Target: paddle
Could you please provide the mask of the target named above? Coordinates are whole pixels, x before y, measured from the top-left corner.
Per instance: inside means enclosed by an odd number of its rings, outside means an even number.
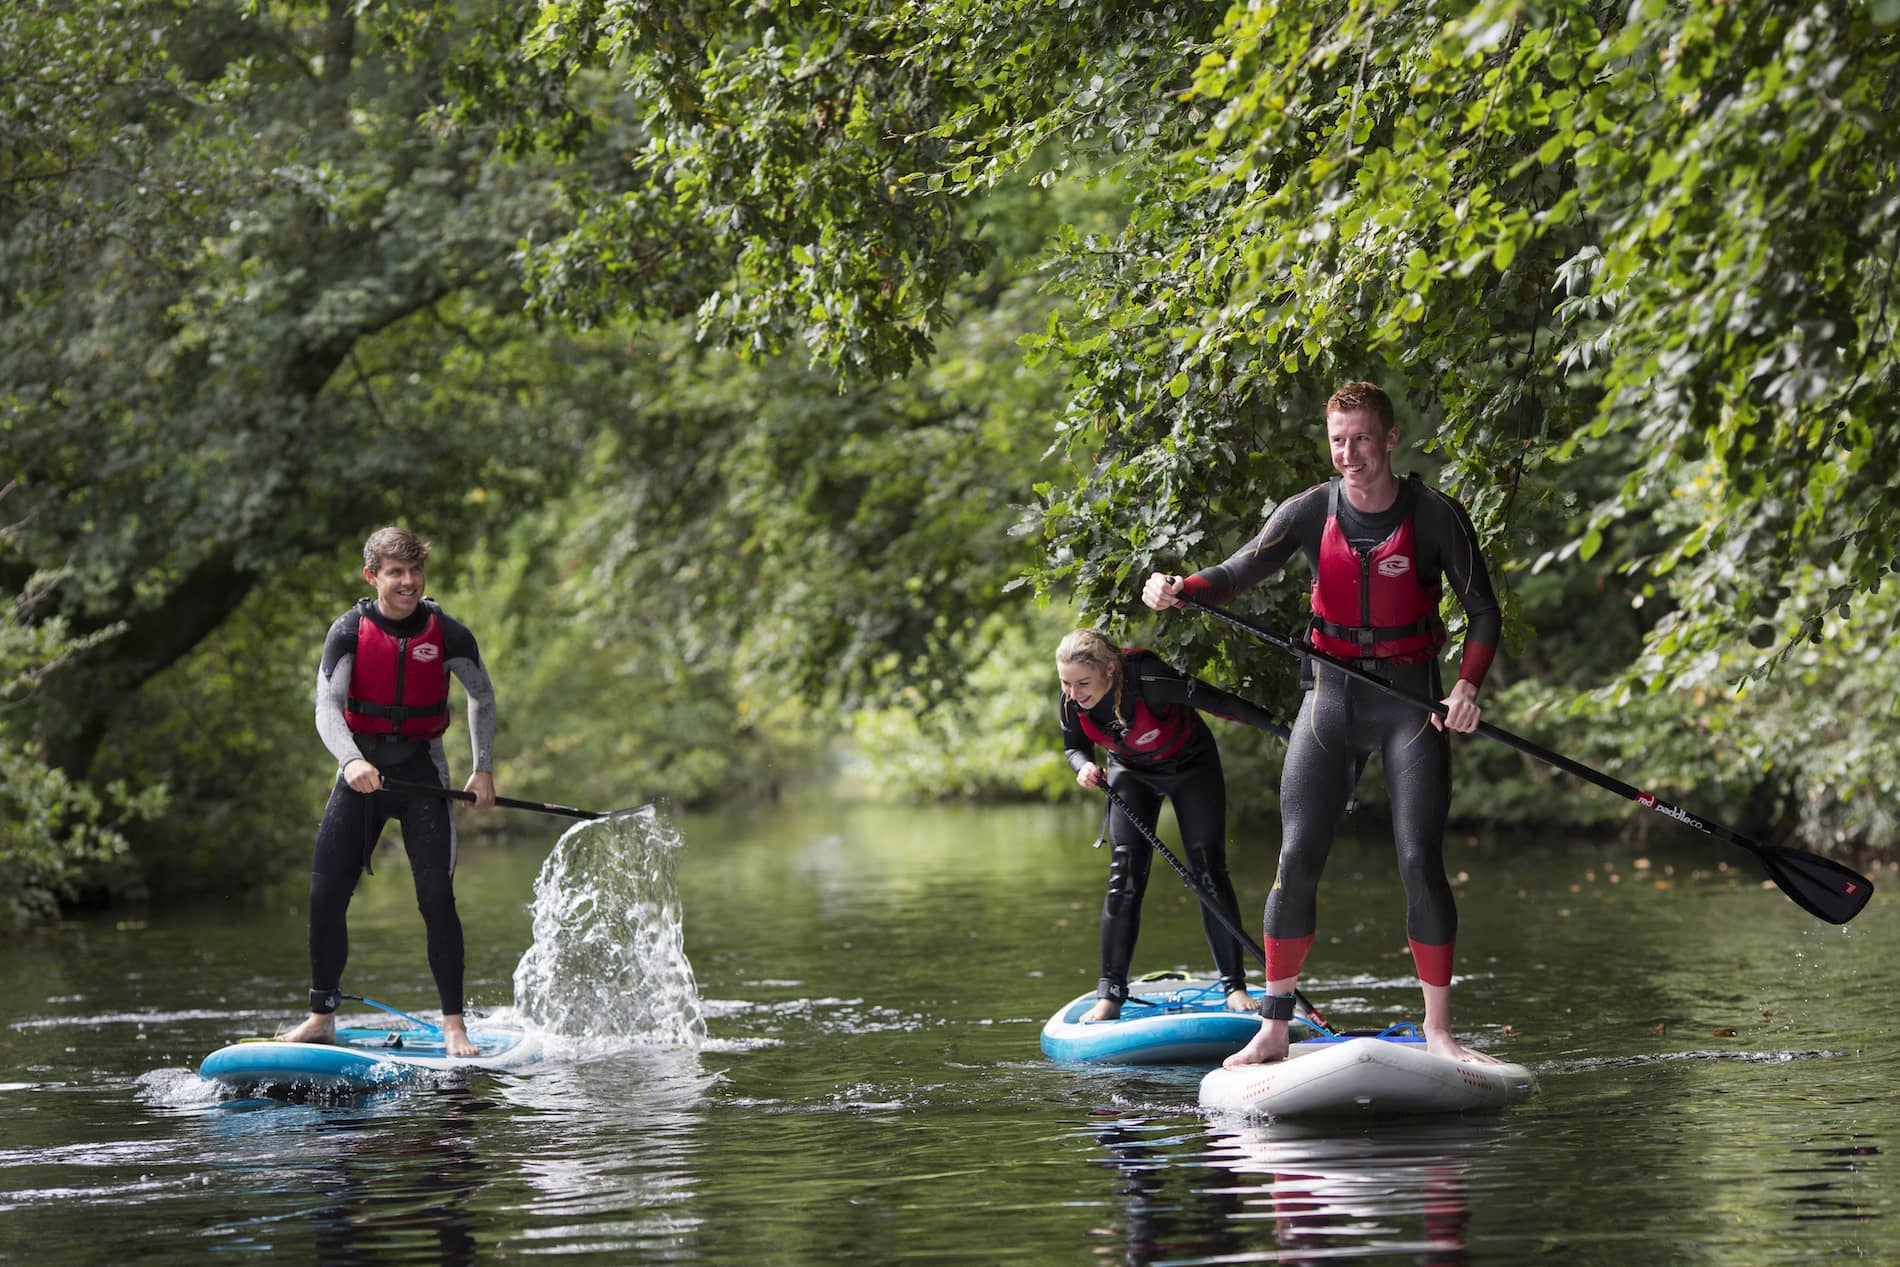
[[[1185,866],[1145,824],[1133,814],[1129,807],[1105,781],[1101,786],[1109,802],[1133,824],[1149,844],[1171,867],[1225,931],[1252,951],[1264,968],[1267,962],[1265,952],[1195,880]],[[1305,1019],[1317,1031],[1331,1037],[1339,1036],[1301,991],[1296,988],[1294,992],[1296,999],[1305,1012]]]
[[[1482,721],[1476,731],[1518,751],[1685,824],[1705,834],[1754,853],[1773,882],[1801,908],[1830,923],[1845,924],[1863,909],[1874,891],[1870,880],[1838,862],[1803,850],[1759,842],[1719,824],[1707,821],[1632,785]],[[1396,698],[1403,699],[1442,718],[1447,711],[1444,703],[1421,699],[1352,664],[1278,634],[1228,610],[1178,594],[1180,604],[1201,611],[1297,657],[1306,657],[1332,666]]]
[[[633,813],[647,806],[604,812],[581,809],[550,803],[529,801],[500,796],[495,796],[495,805],[552,815],[591,820],[606,818],[621,814]],[[418,783],[385,777],[382,784],[385,789],[404,793],[427,795],[474,804],[477,798],[474,793],[435,785]]]
[[[342,994],[341,999],[358,1002],[383,1011],[408,1021],[422,1029],[439,1034],[443,1032],[441,1027],[378,1001],[360,996]]]

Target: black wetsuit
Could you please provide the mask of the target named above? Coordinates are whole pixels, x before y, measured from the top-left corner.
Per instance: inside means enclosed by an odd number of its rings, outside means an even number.
[[[1399,866],[1407,897],[1407,931],[1421,979],[1432,985],[1448,984],[1457,924],[1455,901],[1443,870],[1443,833],[1450,800],[1448,734],[1432,725],[1428,713],[1329,666],[1308,660],[1301,707],[1292,729],[1280,789],[1284,839],[1274,887],[1267,902],[1264,921],[1269,981],[1296,977],[1317,927],[1316,895],[1334,830],[1352,795],[1358,765],[1366,753],[1380,753],[1390,801]],[[1502,631],[1500,610],[1469,518],[1455,501],[1414,481],[1391,508],[1376,514],[1359,513],[1343,495],[1337,498],[1339,526],[1355,552],[1363,555],[1390,538],[1411,514],[1421,578],[1446,580],[1468,616],[1459,677],[1479,686]],[[1296,551],[1302,551],[1317,573],[1332,480],[1281,503],[1255,540],[1221,564],[1190,577],[1185,593],[1216,604],[1279,570]],[[1436,701],[1444,696],[1436,657],[1412,664],[1361,664],[1413,696]]]
[[[1273,718],[1251,703],[1183,674],[1146,651],[1124,650],[1119,718],[1115,701],[1106,694],[1086,714],[1108,749],[1104,773],[1109,785],[1150,832],[1158,820],[1163,796],[1172,800],[1189,871],[1239,926],[1238,904],[1225,860],[1225,785],[1216,741],[1196,709],[1204,709],[1253,726],[1272,727]],[[1119,1002],[1127,997],[1127,977],[1139,931],[1140,909],[1154,855],[1140,829],[1116,809],[1110,809],[1111,862],[1101,922],[1101,974],[1097,996]],[[1241,943],[1224,930],[1216,917],[1203,909],[1203,926],[1226,991],[1245,989],[1245,968]],[[1065,694],[1058,703],[1066,758],[1076,772],[1095,760],[1096,740],[1085,731],[1082,712]]]
[[[457,838],[446,798],[382,790],[364,795],[346,785],[341,770],[360,756],[389,778],[448,787],[448,770],[441,739],[423,740],[351,732],[344,717],[361,619],[373,619],[393,637],[408,638],[422,632],[430,613],[424,606],[403,621],[387,620],[373,607],[354,607],[334,623],[326,638],[317,681],[316,716],[319,733],[337,762],[338,775],[317,831],[312,860],[308,929],[312,976],[312,1012],[335,1011],[348,954],[347,909],[360,875],[370,869],[371,855],[387,821],[398,820],[412,872],[418,906],[425,923],[428,959],[444,1016],[463,1013],[464,942],[452,886]],[[442,623],[443,658],[466,692],[475,771],[491,771],[495,722],[494,695],[475,639],[465,626],[437,610]]]

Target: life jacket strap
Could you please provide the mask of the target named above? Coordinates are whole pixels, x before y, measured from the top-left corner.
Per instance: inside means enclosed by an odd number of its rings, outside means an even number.
[[[398,722],[409,720],[446,717],[450,714],[447,700],[435,705],[388,705],[364,700],[351,696],[346,700],[346,711]]]

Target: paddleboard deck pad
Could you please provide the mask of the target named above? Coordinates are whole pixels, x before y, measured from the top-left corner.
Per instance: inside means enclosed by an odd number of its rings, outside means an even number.
[[[1094,993],[1079,996],[1052,1015],[1041,1030],[1040,1049],[1056,1061],[1134,1065],[1163,1064],[1211,1064],[1240,1049],[1257,1033],[1261,1021],[1255,1012],[1228,1011],[1219,980],[1173,971],[1152,973],[1132,981],[1118,1020],[1084,1023],[1081,1019],[1098,1001]],[[1263,993],[1258,988],[1249,991],[1256,1003]]]
[[[1525,1067],[1497,1059],[1457,1060],[1432,1054],[1409,1023],[1377,1035],[1318,1038],[1294,1043],[1285,1061],[1212,1070],[1201,1081],[1199,1097],[1201,1108],[1277,1118],[1451,1113],[1500,1108],[1529,1099],[1535,1081]]]
[[[334,1043],[306,1043],[257,1038],[225,1046],[209,1054],[198,1068],[201,1077],[234,1087],[280,1087],[332,1090],[376,1089],[428,1074],[472,1070],[512,1070],[532,1063],[541,1056],[541,1039],[530,1031],[502,1028],[471,1030],[469,1036],[480,1052],[473,1057],[449,1057],[439,1033],[424,1029],[339,1027]]]

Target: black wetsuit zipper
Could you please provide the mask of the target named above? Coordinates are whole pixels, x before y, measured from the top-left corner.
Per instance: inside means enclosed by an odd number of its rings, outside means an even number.
[[[405,637],[398,637],[398,660],[395,680],[394,705],[398,711],[404,707],[404,682],[407,660],[406,649],[409,639]],[[399,711],[398,716],[393,723],[393,733],[401,736],[401,720]]]

